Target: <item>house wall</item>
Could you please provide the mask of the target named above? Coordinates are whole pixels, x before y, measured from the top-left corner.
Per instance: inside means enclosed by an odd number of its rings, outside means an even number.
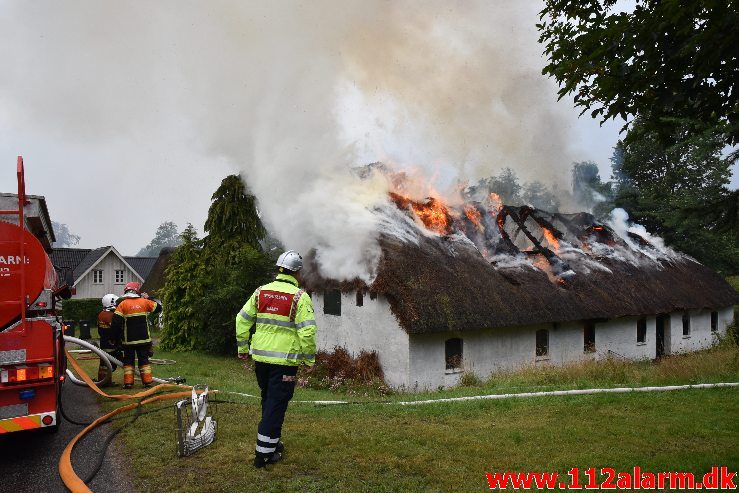
[[[343,347],[353,355],[358,354],[361,350],[376,351],[383,369],[386,382],[393,387],[407,387],[409,371],[409,348],[408,335],[400,326],[391,312],[389,302],[382,295],[373,300],[366,294],[363,299],[363,306],[356,306],[356,292],[341,294],[341,316],[323,314],[323,292],[312,293],[316,320],[318,328],[316,337],[318,350],[331,351],[337,346]]]
[[[101,298],[105,295],[111,293],[119,296],[123,294],[123,288],[126,283],[131,282],[140,282],[140,279],[129,269],[125,265],[121,259],[111,251],[96,265],[84,277],[79,279],[75,286],[77,291],[74,298]],[[103,282],[100,284],[93,283],[94,277],[93,270],[103,270]],[[115,283],[115,270],[124,270],[124,275],[123,282],[119,283]]]
[[[431,334],[419,334],[410,336],[410,389],[430,389],[457,385],[464,372],[470,372],[483,379],[495,372],[518,369],[528,366],[557,365],[586,360],[622,357],[629,359],[645,359],[654,358],[656,353],[656,317],[647,317],[647,335],[644,343],[636,343],[637,317],[632,317],[595,324],[595,352],[584,352],[584,323],[544,324],[540,325],[464,332],[451,332]],[[463,363],[461,370],[445,370],[445,340],[457,337],[463,339]],[[549,339],[548,354],[544,356],[536,356],[536,332],[541,329],[548,330]]]
[[[711,320],[711,310],[691,310],[688,312],[690,316],[690,335],[684,337],[682,318],[683,312],[677,312],[672,314],[670,318],[671,334],[671,353],[676,353],[693,351],[709,347],[717,341],[717,337],[725,335],[727,326],[734,322],[734,307],[727,307],[718,310],[718,330],[715,332],[711,332],[710,322]]]
[[[611,357],[632,360],[652,359],[656,357],[657,343],[657,316],[646,316],[646,334],[644,343],[637,343],[637,322],[640,317],[625,317],[595,324],[595,352],[586,352],[584,348],[584,322],[576,322],[472,331],[407,335],[391,313],[389,303],[381,296],[374,300],[364,296],[364,306],[356,307],[356,293],[342,293],[342,316],[324,315],[322,293],[315,293],[313,297],[318,327],[317,339],[319,350],[331,351],[335,346],[343,346],[354,355],[363,349],[377,351],[388,385],[409,390],[432,389],[457,385],[465,371],[484,379],[496,372],[517,369],[528,366],[559,365],[581,361],[605,359]],[[710,310],[691,310],[691,335],[687,339],[682,337],[682,312],[670,313],[665,335],[666,353],[697,350],[708,347],[716,341],[716,335],[710,331]],[[446,370],[445,341],[453,338],[461,338],[463,342],[463,366],[457,370]],[[548,355],[536,357],[536,331],[545,328],[549,334]],[[719,325],[717,333],[723,335],[734,317],[733,306],[719,310]]]

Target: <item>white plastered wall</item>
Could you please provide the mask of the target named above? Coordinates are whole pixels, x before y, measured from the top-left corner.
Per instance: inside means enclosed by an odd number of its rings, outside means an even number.
[[[385,297],[379,296],[374,300],[368,295],[363,296],[363,306],[356,306],[356,292],[341,294],[341,316],[323,314],[323,292],[314,292],[312,296],[318,329],[316,337],[318,350],[331,351],[337,346],[343,347],[353,355],[357,355],[361,350],[376,351],[383,369],[386,383],[394,388],[407,387],[409,383],[409,350],[408,335],[399,325],[397,320],[391,312],[389,303]]]
[[[733,307],[727,307],[718,310],[718,326],[715,332],[711,332],[711,310],[689,310],[690,320],[690,331],[689,335],[684,335],[682,317],[684,312],[676,312],[672,314],[670,318],[671,324],[671,352],[676,353],[687,352],[707,348],[717,342],[718,336],[722,336],[726,334],[727,326],[733,323],[734,315],[734,311]]]

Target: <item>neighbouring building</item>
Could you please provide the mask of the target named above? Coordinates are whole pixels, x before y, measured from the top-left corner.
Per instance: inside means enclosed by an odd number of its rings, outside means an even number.
[[[106,294],[110,293],[122,295],[125,284],[129,282],[135,282],[144,283],[156,261],[157,257],[124,257],[112,246],[107,246],[94,249],[72,248],[53,248],[50,257],[54,266],[60,276],[60,283],[65,283],[77,290],[74,299],[87,298],[101,298]]]
[[[318,349],[328,351],[339,345],[354,354],[364,350],[377,352],[388,385],[411,390],[456,385],[464,371],[484,378],[493,373],[533,365],[549,365],[612,357],[635,360],[706,348],[714,344],[732,322],[739,295],[721,276],[689,257],[658,246],[634,232],[624,233],[625,239],[605,224],[598,224],[590,214],[551,214],[525,207],[503,207],[490,223],[483,242],[470,233],[460,234],[468,225],[457,216],[455,229],[438,234],[423,232],[405,218],[392,219],[405,232],[380,236],[382,256],[372,283],[357,281],[340,283],[321,277],[309,262],[304,276],[313,298],[318,326]]]

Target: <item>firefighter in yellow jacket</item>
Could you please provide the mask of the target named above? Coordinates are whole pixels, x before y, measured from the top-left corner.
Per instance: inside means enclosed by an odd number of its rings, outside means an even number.
[[[316,345],[315,335],[317,329],[311,297],[299,287],[300,271],[303,265],[302,258],[297,252],[291,250],[280,255],[276,264],[280,271],[274,281],[259,288],[254,292],[236,317],[236,336],[239,357],[246,360],[250,354],[255,362],[255,373],[261,392],[261,420],[258,427],[254,464],[257,468],[280,461],[284,447],[280,439],[285,413],[295,388],[297,369],[300,364],[314,365]]]
[[[153,378],[149,359],[151,352],[152,342],[148,318],[148,313],[158,313],[162,307],[158,300],[148,298],[146,294],[141,295],[139,282],[132,282],[125,285],[124,290],[124,295],[118,299],[118,303],[113,316],[111,331],[114,338],[122,342],[123,352],[124,388],[128,389],[132,388],[134,381],[134,363],[137,358],[141,380],[144,387],[148,387],[152,384]]]

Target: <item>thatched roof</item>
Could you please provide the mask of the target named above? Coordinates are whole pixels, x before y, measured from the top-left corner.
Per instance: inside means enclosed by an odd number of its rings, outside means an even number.
[[[159,255],[151,268],[148,276],[142,287],[142,290],[154,296],[158,295],[158,292],[164,284],[164,278],[165,272],[172,254],[176,249],[173,247],[164,247],[161,250]]]
[[[593,268],[586,262],[569,261],[570,266],[576,274],[561,285],[554,281],[543,271],[532,267],[524,260],[513,266],[495,266],[485,259],[473,245],[447,237],[421,236],[417,244],[383,236],[380,240],[383,254],[375,281],[366,289],[386,296],[399,323],[409,334],[532,325],[546,323],[660,314],[691,309],[715,309],[739,304],[739,294],[715,272],[687,257],[680,255],[658,261],[649,259],[637,264],[613,258],[598,257],[599,268]],[[348,290],[363,286],[360,282],[339,284],[314,276],[306,276],[309,289],[317,290],[333,287]]]

